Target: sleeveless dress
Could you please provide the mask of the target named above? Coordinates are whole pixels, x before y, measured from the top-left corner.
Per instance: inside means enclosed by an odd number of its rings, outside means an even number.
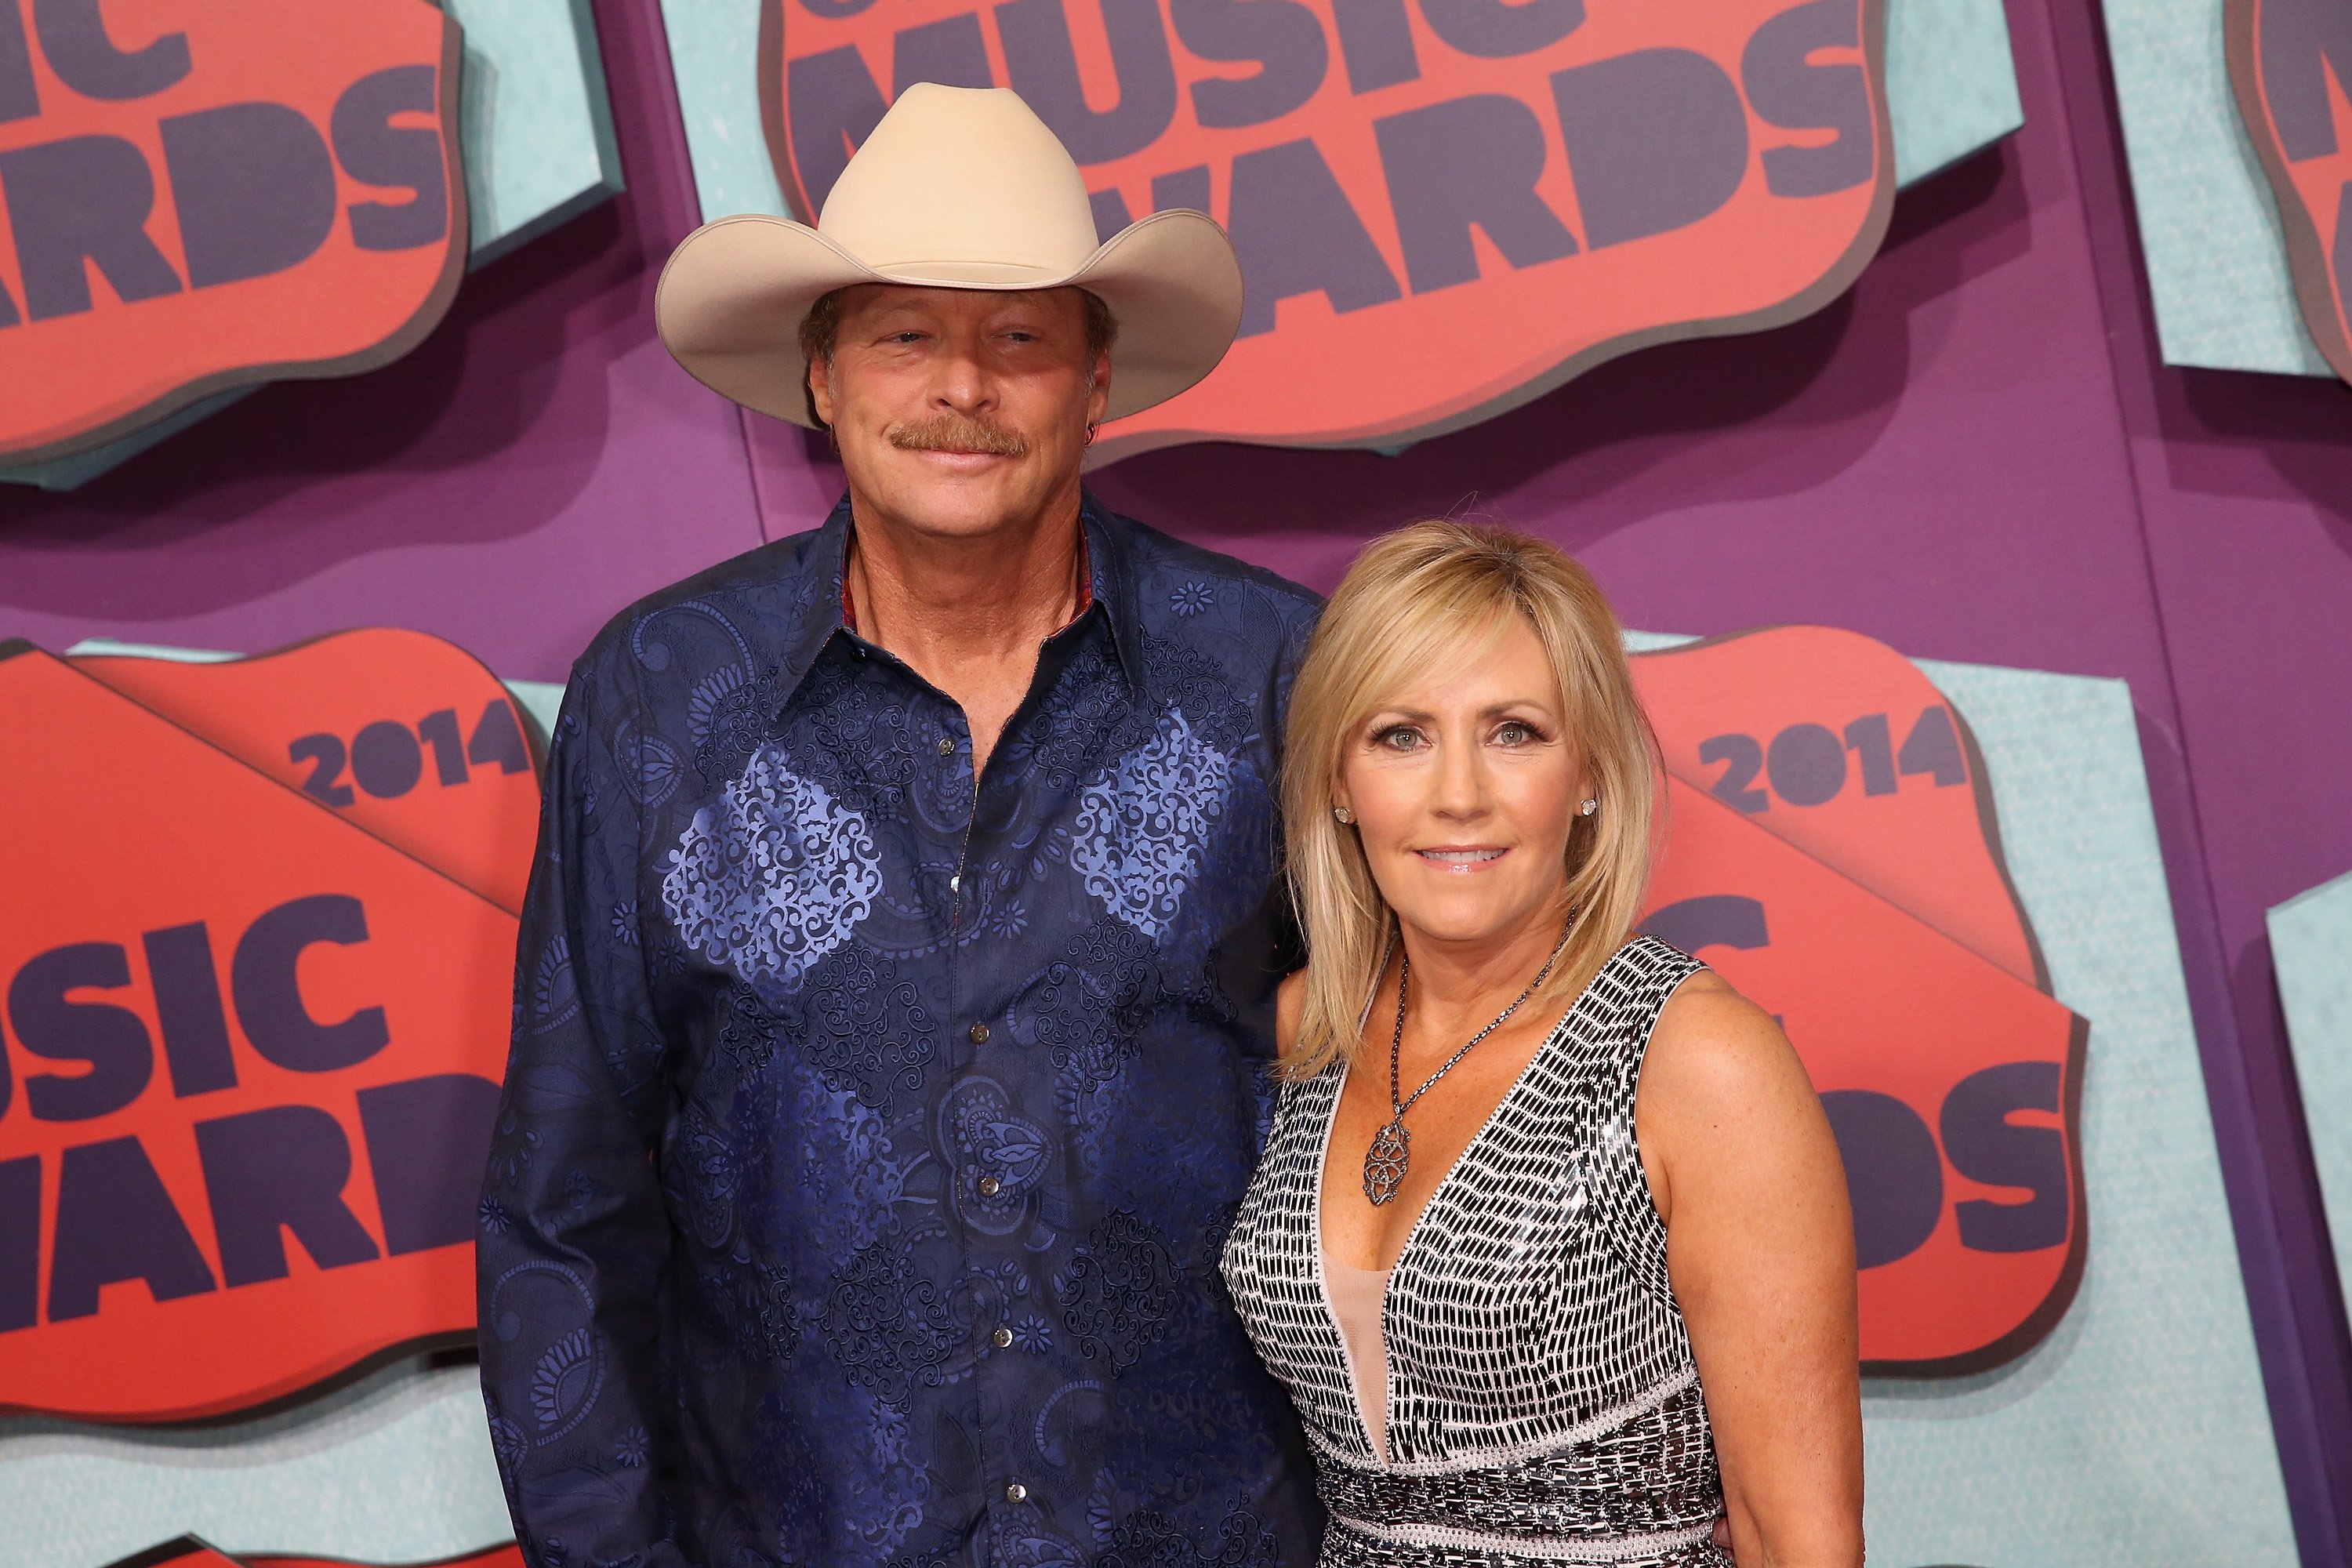
[[[1286,1088],[1261,1163],[1229,1235],[1222,1271],[1260,1358],[1287,1387],[1318,1459],[1318,1489],[1330,1514],[1322,1568],[1529,1568],[1564,1563],[1659,1568],[1728,1568],[1711,1534],[1723,1503],[1715,1448],[1685,1324],[1668,1286],[1664,1226],[1652,1204],[1633,1136],[1633,1098],[1650,1032],[1667,997],[1701,965],[1657,939],[1639,936],[1617,952],[1558,1025],[1436,1189],[1398,1257],[1381,1317],[1387,1352],[1386,1461],[1375,1448],[1325,1273],[1318,1195],[1345,1065]]]

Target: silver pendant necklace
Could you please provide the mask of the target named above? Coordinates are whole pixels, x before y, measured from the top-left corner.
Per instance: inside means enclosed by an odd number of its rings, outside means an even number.
[[[1527,988],[1489,1024],[1478,1031],[1417,1089],[1412,1097],[1400,1099],[1399,1074],[1402,1027],[1405,1020],[1410,977],[1410,955],[1401,957],[1399,999],[1391,1043],[1391,1088],[1392,1116],[1374,1135],[1365,1158],[1363,1175],[1364,1194],[1375,1208],[1393,1200],[1409,1168],[1410,1132],[1403,1123],[1406,1112],[1477,1045],[1514,1015],[1544,981],[1565,946],[1576,915],[1571,910],[1559,941]]]

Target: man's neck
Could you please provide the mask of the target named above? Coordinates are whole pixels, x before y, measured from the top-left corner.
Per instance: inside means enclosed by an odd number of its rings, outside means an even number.
[[[1080,599],[1081,522],[1076,495],[1027,525],[967,540],[917,532],[871,514],[852,497],[853,537],[845,569],[857,633],[889,652],[963,707],[971,730],[976,774],[1034,677],[1042,643],[1073,617]]]

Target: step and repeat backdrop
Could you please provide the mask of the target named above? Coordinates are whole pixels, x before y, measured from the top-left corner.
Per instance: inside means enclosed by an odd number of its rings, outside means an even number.
[[[519,1564],[471,1366],[479,1190],[518,985],[551,1008],[566,974],[514,973],[515,933],[559,693],[416,629],[362,626],[268,650],[0,641],[0,1562],[46,1565]],[[1637,635],[1635,673],[1662,743],[1671,829],[1643,919],[1780,1017],[1822,1094],[1854,1195],[1874,1560],[1900,1566],[2287,1561],[2296,1554],[2198,1056],[2131,692],[2116,681],[1928,660],[1835,626],[1780,626],[1699,640]],[[666,0],[661,15],[701,210],[813,213],[893,96],[918,80],[1018,89],[1086,165],[1104,232],[1160,207],[1206,208],[1232,229],[1250,292],[1231,363],[1192,394],[1106,429],[1100,462],[1195,439],[1393,450],[1508,410],[1609,359],[1670,340],[1770,329],[1835,300],[1877,254],[1897,189],[2017,132],[2021,117],[2001,7],[1986,0]],[[608,200],[623,184],[593,18],[571,0],[352,0],[328,12],[274,0],[0,0],[0,480],[68,489],[131,460],[267,382],[365,374],[431,333],[477,267]],[[2319,0],[2232,0],[2169,77],[2191,7],[2114,5],[2112,40],[2164,342],[2187,363],[2348,374],[2346,27]],[[2338,882],[2273,912],[2283,991],[2312,1107],[2352,1109],[2352,893]],[[528,1440],[566,1429],[596,1387],[562,1344],[537,1372]],[[2192,266],[2174,247],[2181,194],[2223,163],[2241,174]],[[2327,1199],[2352,1205],[2352,1115],[2314,1118]]]

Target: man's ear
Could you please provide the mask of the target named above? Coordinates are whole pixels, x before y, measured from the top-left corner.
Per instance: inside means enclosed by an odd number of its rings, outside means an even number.
[[[828,430],[834,425],[835,405],[830,384],[830,359],[820,358],[809,361],[806,370],[804,383],[810,412]]]
[[[1090,426],[1100,424],[1106,416],[1111,378],[1111,359],[1108,351],[1097,354],[1087,407],[1087,421]]]

